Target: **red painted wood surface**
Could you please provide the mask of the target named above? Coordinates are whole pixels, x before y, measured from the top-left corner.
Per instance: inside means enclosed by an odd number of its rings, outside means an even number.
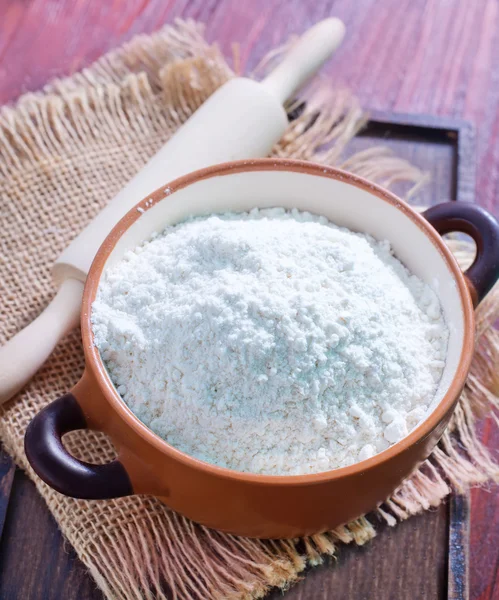
[[[241,43],[240,62],[242,70],[251,70],[266,51],[319,19],[333,15],[341,17],[348,26],[348,37],[337,55],[324,71],[327,78],[349,86],[356,91],[366,106],[374,109],[429,113],[459,117],[470,120],[477,126],[479,167],[478,192],[482,204],[492,208],[499,193],[499,13],[498,0],[451,1],[447,0],[308,0],[254,0],[248,3],[237,0],[72,0],[1,0],[0,5],[0,103],[12,101],[22,92],[38,89],[49,79],[80,69],[108,50],[140,32],[150,32],[178,17],[197,19],[207,24],[207,38],[218,42],[227,55],[231,55],[233,42]]]
[[[481,204],[499,214],[499,2],[495,0],[308,0],[66,0],[0,0],[0,104],[14,101],[22,93],[42,87],[49,79],[79,70],[105,52],[141,32],[150,32],[177,17],[187,17],[206,22],[208,39],[218,41],[223,51],[230,56],[233,42],[240,42],[240,62],[242,70],[250,70],[268,50],[321,18],[334,15],[344,19],[348,29],[346,41],[324,72],[324,77],[340,85],[348,85],[357,93],[366,107],[379,110],[444,115],[467,119],[475,125],[477,132],[477,198]],[[486,490],[474,490],[472,496],[471,553],[471,599],[486,600],[499,597],[498,567],[499,557],[499,506],[496,486]],[[499,448],[499,434],[492,424],[485,424],[482,435],[494,448]]]

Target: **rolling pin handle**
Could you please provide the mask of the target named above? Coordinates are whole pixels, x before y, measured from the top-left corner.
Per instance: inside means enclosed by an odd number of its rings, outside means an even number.
[[[345,35],[345,26],[339,18],[328,18],[316,24],[301,36],[296,43],[286,55],[281,63],[260,83],[282,103],[291,98],[311,77],[333,53],[341,44]]]

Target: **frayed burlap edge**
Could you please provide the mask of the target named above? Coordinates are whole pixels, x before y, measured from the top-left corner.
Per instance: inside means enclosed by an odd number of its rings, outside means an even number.
[[[341,543],[364,544],[376,534],[371,518],[362,517],[334,531],[303,540],[261,541],[234,537],[203,528],[184,519],[153,498],[135,497],[96,503],[65,498],[54,492],[36,477],[28,466],[22,445],[23,430],[41,403],[31,386],[2,411],[0,434],[7,449],[35,482],[63,532],[108,598],[194,598],[237,599],[262,597],[271,587],[287,588],[308,565],[318,564]],[[90,68],[65,80],[53,82],[41,93],[25,95],[15,107],[4,108],[0,115],[0,176],[23,185],[42,162],[54,159],[69,162],[98,136],[111,136],[121,146],[128,129],[155,123],[150,135],[158,138],[146,152],[152,154],[218,86],[233,75],[216,48],[205,45],[200,27],[193,23],[179,23],[151,36],[139,36],[126,46],[105,56]],[[377,510],[377,515],[390,525],[439,504],[453,489],[461,491],[489,480],[499,481],[499,468],[476,434],[476,418],[490,413],[497,420],[498,384],[495,369],[499,356],[499,333],[491,326],[499,315],[499,289],[497,285],[477,310],[478,347],[468,381],[447,431],[429,459]],[[373,148],[343,160],[348,144],[366,120],[357,100],[347,92],[322,88],[308,97],[305,110],[291,124],[272,154],[337,165],[389,187],[398,180],[414,183],[413,191],[425,181],[425,175],[383,148]],[[105,438],[92,432],[85,438],[74,436],[67,442],[74,453],[88,460],[108,460],[114,452]],[[474,249],[460,242],[449,242],[459,261],[469,261]],[[4,339],[14,333],[23,323],[15,322],[2,332]],[[64,361],[64,350],[59,347],[53,360]],[[82,366],[80,357],[71,368],[77,372]],[[89,220],[101,206],[88,210]],[[68,339],[74,344],[79,334],[73,333]]]

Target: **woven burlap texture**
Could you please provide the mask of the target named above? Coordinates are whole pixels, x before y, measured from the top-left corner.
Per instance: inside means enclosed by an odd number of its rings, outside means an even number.
[[[0,282],[0,344],[8,339],[38,315],[54,294],[50,268],[60,252],[122,186],[215,89],[234,74],[216,48],[205,44],[200,25],[180,22],[153,35],[137,37],[126,46],[103,57],[90,68],[67,79],[53,82],[40,92],[22,97],[14,107],[3,107],[0,116]],[[499,345],[496,331],[490,326],[499,314],[497,287],[477,311],[479,346],[469,381],[448,431],[430,459],[369,518],[363,517],[330,533],[303,540],[272,542],[243,539],[208,530],[185,520],[151,497],[132,497],[108,501],[82,501],[61,496],[40,481],[28,466],[23,448],[23,436],[29,421],[41,408],[74,385],[84,369],[79,330],[65,338],[33,381],[1,410],[0,435],[6,449],[33,480],[63,532],[108,598],[144,599],[163,598],[236,599],[261,597],[273,586],[287,587],[308,564],[317,564],[340,543],[364,543],[376,535],[372,523],[381,518],[391,525],[420,511],[438,505],[450,491],[498,477],[498,469],[475,435],[475,419],[486,410],[494,414],[497,408],[494,377]],[[293,121],[272,155],[307,159],[340,166],[388,186],[400,179],[418,184],[422,179],[422,173],[378,147],[341,162],[345,149],[365,120],[356,99],[344,91],[311,94],[304,111]],[[113,456],[113,447],[103,435],[93,432],[75,432],[65,440],[74,455],[91,462],[104,462]],[[455,242],[453,248],[460,259],[469,261],[470,247]]]

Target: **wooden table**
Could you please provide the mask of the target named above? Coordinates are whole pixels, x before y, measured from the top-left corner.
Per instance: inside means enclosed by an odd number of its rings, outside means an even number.
[[[176,17],[188,17],[207,23],[207,39],[218,41],[223,51],[230,57],[233,42],[240,42],[240,70],[250,71],[266,51],[325,16],[340,16],[347,25],[348,33],[344,45],[323,72],[326,79],[353,89],[368,109],[441,115],[469,120],[477,131],[477,199],[482,205],[499,214],[499,6],[498,0],[453,1],[445,0],[245,0],[106,0],[1,0],[0,5],[0,104],[10,102],[26,91],[39,89],[48,80],[80,69],[111,48],[131,38],[134,34],[153,31]],[[296,599],[430,599],[447,597],[448,506],[444,505],[437,510],[414,518],[393,529],[381,527],[379,536],[365,548],[343,547],[338,559],[312,571],[285,596]],[[32,484],[4,455],[0,461],[0,524],[4,508],[7,512],[0,544],[0,599],[89,599],[102,597],[71,549],[65,547],[54,522]],[[472,490],[472,507],[470,558],[470,597],[474,600],[499,598],[498,566],[499,560],[499,504],[495,485],[485,490]],[[481,429],[482,439],[499,449],[499,432],[489,421]],[[437,179],[427,193],[432,201],[445,200],[451,192]],[[432,162],[441,150],[424,150],[417,153],[418,160]]]

